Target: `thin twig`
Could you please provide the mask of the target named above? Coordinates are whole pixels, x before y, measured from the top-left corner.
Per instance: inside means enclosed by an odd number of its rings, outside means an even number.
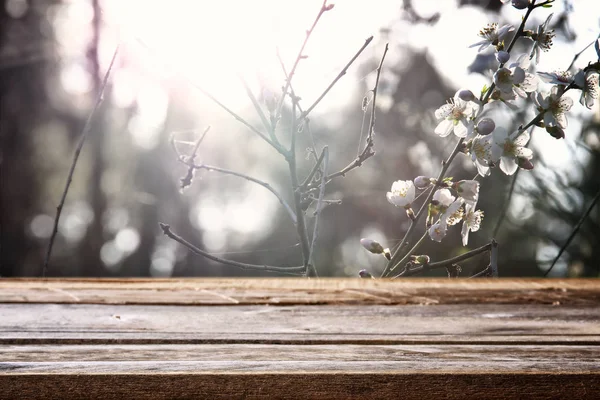
[[[403,259],[398,262],[394,267],[393,266],[388,274],[388,275],[395,270],[397,266],[401,265],[406,263],[409,257],[419,248],[423,241],[427,236],[428,234],[427,230],[426,230],[421,237],[417,242],[406,254],[403,258]]]
[[[242,173],[218,167],[210,165],[202,164],[199,165],[195,164],[190,164],[183,162],[191,168],[198,170],[203,169],[209,171],[213,171],[242,178],[255,183],[265,188],[275,195],[287,212],[295,225],[297,224],[297,219],[296,215],[291,207],[285,200],[282,195],[277,192],[269,183],[262,181],[258,179]]]
[[[481,276],[485,276],[489,275],[490,271],[490,267],[489,265],[484,268],[484,269],[477,273],[469,277],[469,279],[473,278],[477,278]]]
[[[580,51],[577,53],[576,53],[571,62],[566,70],[566,71],[570,71],[571,69],[574,65],[576,61],[580,56],[583,52],[584,52],[590,47],[595,44],[598,39],[600,39],[600,35],[598,35],[598,36],[595,40],[591,42],[587,45]]]
[[[364,130],[364,128],[367,112],[368,101],[367,96],[369,95],[370,91],[369,91],[365,97],[363,99],[363,103],[362,107],[363,111],[363,115],[361,123],[361,127],[360,132],[359,139],[357,147],[357,157],[359,157],[361,152],[362,141]],[[365,99],[367,99],[367,103],[365,106]]]
[[[169,224],[159,222],[159,225],[165,235],[183,245],[196,254],[201,255],[209,259],[220,263],[234,266],[246,270],[254,270],[268,272],[273,272],[300,275],[304,272],[304,267],[300,266],[296,267],[279,267],[273,266],[252,264],[244,263],[219,257],[200,249],[172,231]]]
[[[275,137],[274,130],[272,125],[266,117],[260,105],[243,76],[239,75],[240,80],[241,80],[246,92],[262,122],[264,127],[268,133],[271,141],[279,145],[278,139]]]
[[[365,42],[362,46],[357,52],[334,79],[330,84],[308,109],[302,114],[300,118],[301,120],[307,117],[310,113],[329,92],[338,81],[346,74],[348,69],[366,48],[370,43],[373,39],[373,35],[365,40]]]
[[[113,67],[120,47],[118,45],[115,50],[98,92],[94,106],[90,112],[83,128],[80,134],[79,140],[75,151],[61,199],[57,208],[52,232],[48,246],[42,272],[42,277],[46,276],[55,239],[58,232],[58,226],[60,218],[72,180],[77,163],[82,149],[86,139],[90,131],[93,118],[104,98],[104,94],[108,81],[111,72]]]
[[[324,151],[322,151],[312,169],[307,176],[304,181],[300,186],[300,190],[304,190],[312,181],[312,180],[316,174],[320,169],[320,166],[322,162],[325,155]]]
[[[581,227],[586,219],[589,215],[594,207],[597,203],[600,198],[600,189],[594,197],[590,205],[586,211],[582,216],[573,230],[565,243],[561,248],[557,255],[554,259],[549,269],[545,272],[544,276],[548,276],[548,275],[578,232]]]
[[[286,80],[286,84],[284,88],[281,96],[276,108],[276,120],[279,119],[285,98],[289,89],[297,67],[301,59],[306,57],[303,54],[305,48],[312,33],[315,28],[321,17],[326,11],[330,10],[332,6],[327,6],[327,0],[324,0],[320,9],[310,29],[306,31],[305,38],[303,42],[288,76]]]
[[[491,237],[497,237],[498,232],[500,227],[503,222],[509,208],[517,179],[520,169],[517,169],[516,173],[512,177],[511,185],[507,196],[504,202],[502,210],[498,218]]]
[[[309,146],[310,144],[309,151],[317,161],[317,153],[315,141],[312,132],[310,128],[310,119],[306,118],[303,121],[304,127],[302,131],[307,130],[310,141]],[[290,83],[289,89],[292,97],[297,99],[296,103],[295,103],[298,110],[301,114],[304,112],[300,104],[300,97],[296,95],[292,84]],[[277,57],[285,77],[286,82],[289,78],[286,67],[277,48]],[[276,120],[274,116],[272,116],[272,122],[273,126],[276,126]]]
[[[293,194],[295,210],[297,219],[296,228],[301,244],[303,263],[307,276],[315,276],[317,275],[315,266],[310,264],[310,246],[306,227],[304,211],[302,207],[302,197],[299,188],[296,160],[296,140],[297,136],[296,121],[296,106],[297,98],[292,96],[292,112],[290,129],[291,139],[289,154],[287,160],[290,176]]]
[[[172,140],[171,141],[174,150],[178,156],[178,160],[184,162],[188,167],[187,173],[184,177],[180,179],[180,189],[182,190],[191,185],[192,184],[194,169],[194,161],[197,155],[198,150],[200,146],[207,134],[211,127],[209,125],[195,143],[192,153],[188,157],[179,155],[174,140],[174,135],[171,135]]]
[[[498,244],[496,240],[492,238],[490,245],[490,265],[492,273],[492,277],[496,278],[499,276],[498,271]]]
[[[316,247],[316,243],[318,235],[318,226],[319,218],[321,214],[326,183],[326,179],[327,169],[329,162],[329,153],[328,148],[329,147],[325,146],[322,151],[323,157],[323,168],[319,194],[316,207],[314,224],[312,240],[310,248],[310,264],[314,266],[314,252]]]
[[[362,152],[349,164],[347,166],[336,172],[327,176],[327,182],[329,182],[333,179],[340,176],[345,176],[350,171],[362,165],[366,160],[375,155],[375,153],[372,149],[374,144],[373,137],[376,113],[376,101],[380,77],[381,72],[384,61],[390,45],[386,43],[385,49],[377,69],[377,72],[375,84],[372,90],[373,94],[372,105],[372,109],[366,143]]]
[[[437,262],[430,263],[423,265],[418,266],[414,268],[405,270],[401,273],[393,278],[396,278],[402,276],[409,276],[434,269],[445,268],[459,262],[466,260],[482,253],[488,251],[492,248],[492,243],[488,243],[488,244],[468,252],[452,258],[445,260]]]

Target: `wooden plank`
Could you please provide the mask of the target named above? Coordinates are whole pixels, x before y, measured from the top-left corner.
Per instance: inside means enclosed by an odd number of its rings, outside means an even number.
[[[305,371],[322,372],[390,372],[452,373],[458,370],[485,373],[511,372],[518,371],[532,373],[537,372],[570,373],[588,371],[600,374],[600,346],[514,345],[367,345],[257,345],[253,344],[155,345],[0,345],[0,372],[11,374],[35,373],[52,374],[115,373],[147,373],[158,370],[162,372],[217,372],[224,373],[257,371],[284,373]]]
[[[470,305],[402,306],[358,305],[286,306],[179,306],[64,304],[0,304],[0,344],[79,343],[191,343],[294,343],[317,344],[340,343],[388,344],[417,343],[562,343],[582,344],[600,343],[600,308],[539,305],[481,304]]]
[[[503,400],[507,399],[556,400],[568,398],[597,400],[600,396],[600,382],[597,374],[582,373],[568,374],[535,373],[527,374],[481,374],[477,372],[446,374],[421,374],[408,371],[397,374],[367,373],[315,373],[305,371],[295,374],[260,373],[232,374],[130,374],[42,375],[0,375],[0,399],[81,399],[98,398],[107,400],[116,399],[272,399],[401,399],[405,400],[422,399],[454,399],[458,400],[475,399]]]
[[[600,280],[411,280],[393,281],[346,279],[293,280],[287,279],[80,280],[0,279],[0,399],[37,398],[75,399],[96,397],[106,399],[129,398],[154,399],[189,398],[254,398],[353,399],[372,398],[529,399],[600,399]]]
[[[430,305],[443,304],[523,304],[600,305],[600,280],[483,279],[438,279],[382,280],[348,279],[156,279],[113,280],[109,279],[5,279],[0,281],[0,303],[71,303],[94,304],[174,304],[229,305],[265,304],[282,305],[309,304],[420,304]]]

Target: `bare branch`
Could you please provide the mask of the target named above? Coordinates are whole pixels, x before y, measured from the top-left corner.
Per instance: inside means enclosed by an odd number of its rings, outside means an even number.
[[[304,50],[312,33],[320,19],[323,14],[328,11],[334,6],[331,5],[327,6],[327,0],[324,0],[320,9],[310,29],[306,31],[305,38],[292,67],[289,74],[288,78],[286,80],[286,84],[283,90],[283,92],[276,109],[276,119],[278,119],[281,114],[281,110],[286,96],[289,89],[297,67],[301,59],[305,57]]]
[[[512,196],[514,192],[515,186],[520,169],[518,169],[512,177],[510,188],[505,200],[500,214],[498,218],[491,237],[497,237],[498,231],[504,220],[511,202]]]
[[[195,143],[192,153],[188,156],[180,156],[174,143],[174,140],[171,141],[174,150],[178,155],[178,159],[188,165],[188,169],[186,175],[180,179],[180,189],[182,190],[191,185],[193,179],[194,167],[194,162],[200,145],[204,139],[211,127],[209,125],[203,133]]]
[[[190,243],[172,231],[169,224],[159,223],[159,225],[165,235],[183,245],[196,254],[203,256],[211,260],[224,264],[231,265],[246,270],[254,270],[268,272],[273,272],[297,275],[302,275],[305,270],[303,266],[293,267],[281,267],[243,263],[218,257],[201,249]]]
[[[240,75],[239,77],[245,89],[247,94],[251,101],[264,126],[268,133],[271,141],[279,145],[279,143],[275,135],[273,126],[266,117],[260,105],[251,90],[245,79]]]
[[[301,115],[300,119],[306,118],[310,113],[320,102],[328,93],[339,80],[346,74],[348,69],[366,48],[370,43],[373,39],[373,35],[365,40],[365,42],[355,55],[351,59],[334,79],[330,84],[311,106]]]
[[[104,93],[119,50],[119,46],[117,46],[113,54],[112,58],[105,74],[93,107],[89,114],[84,126],[80,134],[79,140],[72,161],[65,186],[58,206],[57,206],[55,218],[52,232],[47,250],[42,272],[42,276],[45,277],[47,273],[52,250],[56,236],[58,232],[58,226],[60,218],[72,180],[77,163],[82,149],[86,139],[91,129],[91,123],[96,113],[104,98]]]
[[[312,181],[318,170],[319,171],[320,170],[320,166],[322,162],[325,155],[324,151],[322,151],[315,164],[310,172],[307,176],[304,181],[300,186],[300,190],[304,190]]]
[[[582,216],[572,231],[570,235],[565,243],[561,248],[559,252],[553,261],[551,265],[545,273],[544,276],[548,276],[551,271],[566,249],[572,241],[587,218],[593,209],[600,199],[600,189],[594,197],[590,205],[586,211]]]
[[[492,277],[498,278],[497,277],[499,276],[498,271],[498,244],[495,239],[492,239],[490,243],[490,266],[492,273]]]
[[[310,248],[310,264],[314,266],[314,252],[316,247],[316,243],[318,235],[318,225],[319,219],[322,209],[323,199],[325,190],[327,169],[329,161],[329,153],[328,148],[329,147],[325,146],[322,151],[323,159],[323,166],[322,177],[320,187],[319,196],[317,202],[315,214],[315,219],[314,223],[312,240]]]
[[[316,268],[310,264],[310,248],[304,215],[304,211],[302,207],[302,199],[299,187],[296,160],[296,138],[297,134],[296,123],[296,106],[297,98],[292,96],[292,113],[290,129],[291,141],[290,149],[289,153],[290,155],[287,159],[292,188],[297,219],[297,233],[300,239],[304,267],[307,275],[312,276],[317,276]]]
[[[374,143],[373,138],[376,110],[376,99],[382,67],[390,44],[386,44],[385,49],[377,69],[376,81],[372,93],[373,91],[372,109],[367,138],[367,142],[362,152],[348,165],[339,171],[327,176],[327,182],[329,182],[333,179],[340,176],[345,176],[350,171],[362,165],[366,160],[375,155],[375,153],[372,149]]]
[[[195,164],[185,164],[194,169],[199,170],[203,169],[209,171],[214,171],[229,175],[231,175],[239,177],[255,183],[269,190],[272,194],[276,196],[279,201],[286,210],[295,225],[297,224],[297,218],[294,212],[289,204],[285,200],[282,195],[277,192],[269,183],[262,181],[258,179],[245,174],[230,170],[210,165],[202,164],[199,165]]]
[[[491,242],[485,245],[473,250],[455,257],[439,262],[435,262],[417,266],[413,268],[408,268],[404,270],[399,274],[393,277],[392,279],[404,276],[411,276],[423,272],[435,269],[444,268],[473,257],[487,251],[491,250],[493,246]]]

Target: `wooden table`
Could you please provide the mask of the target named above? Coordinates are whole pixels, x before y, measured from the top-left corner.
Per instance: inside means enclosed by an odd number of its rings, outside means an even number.
[[[600,399],[600,280],[401,280],[389,281],[358,279],[192,279],[68,280],[0,279],[0,399],[40,399],[117,398],[140,399],[208,398],[397,399],[563,399]]]

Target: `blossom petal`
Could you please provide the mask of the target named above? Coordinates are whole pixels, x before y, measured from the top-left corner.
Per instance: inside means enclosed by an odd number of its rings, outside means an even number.
[[[435,112],[435,117],[438,119],[443,119],[447,118],[450,114],[452,110],[453,106],[452,104],[445,104],[437,109]]]
[[[555,119],[557,125],[564,129],[566,129],[568,125],[568,122],[565,114],[563,113],[558,113],[554,115],[554,119]]]
[[[468,242],[469,232],[470,231],[468,225],[465,220],[462,226],[461,233],[462,238],[462,242],[463,246],[467,246]]]
[[[452,131],[454,129],[454,125],[452,121],[447,119],[443,119],[436,127],[434,132],[441,137],[445,137],[449,135]]]
[[[507,175],[512,175],[517,171],[518,167],[518,165],[513,157],[509,157],[503,156],[500,160],[500,169]]]
[[[523,132],[514,140],[514,142],[516,145],[521,147],[526,145],[528,142],[530,138],[530,135],[528,131],[527,130]]]
[[[466,125],[465,124],[465,120],[461,118],[454,127],[454,134],[458,137],[462,138],[466,137],[468,133],[468,129]]]

